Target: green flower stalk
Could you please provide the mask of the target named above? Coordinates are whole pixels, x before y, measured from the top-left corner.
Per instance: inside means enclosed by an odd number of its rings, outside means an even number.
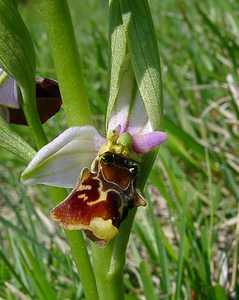
[[[149,119],[153,130],[160,130],[162,127],[162,93],[161,70],[157,43],[149,6],[147,0],[121,0],[110,0],[110,7],[109,33],[110,45],[110,73],[109,100],[106,118],[109,122],[112,111],[117,105],[118,97],[122,81],[122,65],[127,52],[132,62],[133,71],[140,93]],[[123,280],[123,270],[125,262],[125,254],[136,211],[134,208],[129,214],[127,218],[122,224],[118,237],[109,244],[106,248],[102,249],[98,248],[93,245],[93,257],[97,283],[100,288],[100,299],[105,299],[109,297],[116,300],[124,299]],[[157,148],[144,155],[140,165],[142,172],[140,172],[137,182],[138,186],[142,191],[157,154]]]
[[[66,0],[43,0],[37,1],[36,0],[41,14],[44,20],[48,36],[57,77],[60,88],[65,113],[69,126],[80,126],[88,124],[92,125],[92,120],[84,82],[82,72],[80,58],[69,10]]]

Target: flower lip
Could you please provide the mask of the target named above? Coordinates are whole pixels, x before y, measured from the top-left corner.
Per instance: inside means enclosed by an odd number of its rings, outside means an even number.
[[[51,212],[51,217],[56,221],[64,228],[70,230],[76,230],[81,229],[85,230],[88,237],[97,244],[103,246],[118,234],[118,230],[122,222],[127,216],[129,210],[136,206],[145,205],[145,201],[136,188],[136,180],[137,172],[132,172],[131,167],[138,164],[134,162],[111,153],[106,153],[101,156],[96,158],[92,164],[91,169],[85,168],[83,169],[74,189],[69,196],[54,208]]]

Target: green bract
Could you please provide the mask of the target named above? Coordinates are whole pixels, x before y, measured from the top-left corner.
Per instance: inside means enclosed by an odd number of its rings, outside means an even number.
[[[125,29],[127,39],[127,43],[134,71],[135,77],[151,123],[154,130],[159,130],[162,126],[162,100],[161,77],[161,72],[159,55],[156,37],[150,12],[147,0],[120,0],[123,22]]]
[[[127,59],[132,65],[133,69],[131,81],[136,80],[135,86],[139,89],[141,95],[151,124],[154,130],[158,130],[162,128],[162,99],[161,76],[161,69],[158,48],[152,20],[148,4],[146,0],[110,0],[111,11],[110,18],[110,28],[109,28],[111,47],[111,61],[109,97],[107,116],[106,120],[108,121],[117,100],[122,82],[122,78],[125,68]]]
[[[109,62],[110,68],[109,93],[109,97],[107,109],[107,115],[106,117],[107,123],[112,112],[115,102],[116,101],[121,84],[122,70],[122,66],[125,59],[126,51],[126,37],[121,15],[120,8],[118,0],[111,0],[109,4],[110,5],[109,28],[109,36],[111,48],[110,49],[110,57]]]

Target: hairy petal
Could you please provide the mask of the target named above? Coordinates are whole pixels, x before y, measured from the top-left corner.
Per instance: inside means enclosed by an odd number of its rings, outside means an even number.
[[[12,108],[19,108],[18,97],[17,84],[15,80],[11,77],[8,77],[3,83],[1,87],[0,85],[0,105],[3,105]],[[3,70],[4,69],[0,69],[0,76],[6,74]]]
[[[166,133],[161,131],[154,131],[152,132],[144,134],[134,135],[133,136],[133,147],[134,151],[140,153],[144,153],[149,151],[166,141],[167,137]]]
[[[22,181],[26,184],[43,184],[61,187],[66,187],[73,188],[81,171],[84,167],[89,167],[96,156],[101,145],[105,142],[105,138],[102,137],[93,126],[89,126],[79,127],[75,126],[68,129],[61,134],[51,142],[42,148],[36,155],[22,174]]]

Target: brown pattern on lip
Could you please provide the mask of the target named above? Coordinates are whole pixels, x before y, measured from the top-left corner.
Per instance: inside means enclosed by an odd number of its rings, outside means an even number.
[[[137,163],[108,152],[96,159],[93,163],[90,171],[86,168],[82,170],[80,177],[76,186],[68,197],[51,211],[52,218],[60,223],[65,229],[84,229],[88,237],[95,242],[102,245],[104,240],[95,232],[91,225],[92,220],[101,220],[106,221],[110,220],[115,231],[119,228],[121,223],[127,216],[128,210],[135,206],[144,204],[144,201],[135,188],[137,172],[133,170],[132,165],[138,167]],[[100,233],[102,237],[102,230]]]
[[[122,167],[119,171],[119,167],[112,165],[103,165],[102,167],[102,171],[106,180],[110,182],[113,182],[119,185],[122,189],[126,189],[130,183],[132,179],[132,174],[127,170],[123,168]]]

